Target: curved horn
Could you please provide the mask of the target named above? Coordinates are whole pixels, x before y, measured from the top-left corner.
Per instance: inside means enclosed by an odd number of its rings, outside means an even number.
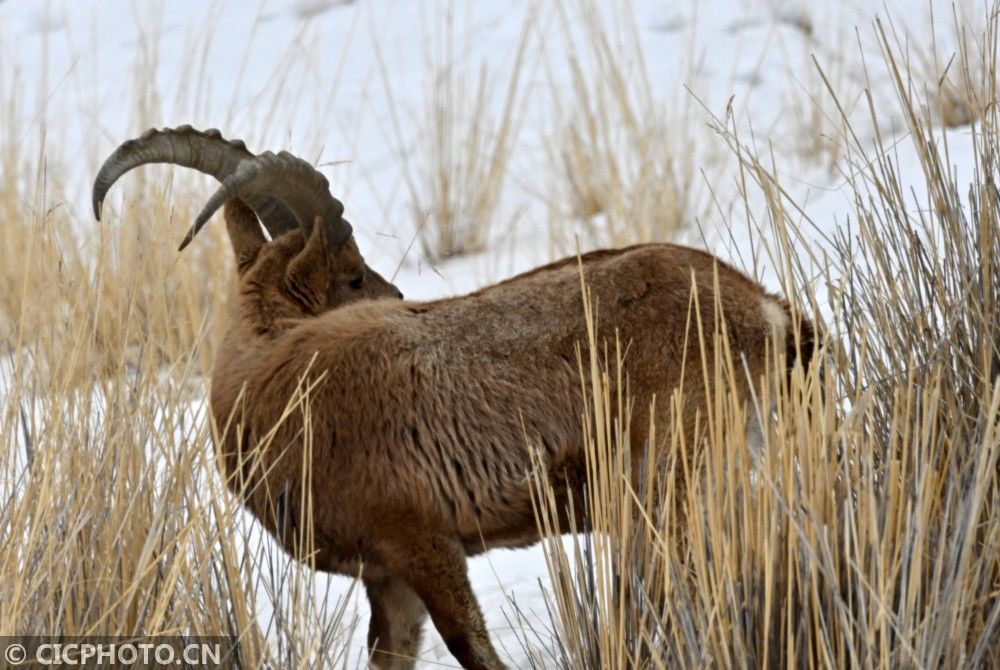
[[[95,217],[100,220],[103,201],[110,188],[123,174],[140,165],[151,163],[170,163],[192,168],[214,177],[221,182],[235,172],[241,161],[255,157],[241,140],[226,141],[217,129],[199,131],[187,125],[176,128],[149,129],[138,138],[124,142],[102,165],[93,185],[92,200]],[[278,200],[259,193],[248,193],[243,200],[257,215],[272,238],[298,227],[294,214]]]
[[[179,248],[183,250],[217,210],[232,198],[247,199],[251,194],[269,195],[281,201],[294,215],[302,229],[307,235],[311,232],[315,216],[321,216],[326,227],[327,244],[332,249],[337,249],[349,239],[352,233],[351,225],[343,218],[344,205],[331,195],[327,179],[308,162],[289,153],[283,151],[277,154],[265,152],[258,156],[241,161],[235,172],[224,180],[221,187],[211,196],[185,237]]]

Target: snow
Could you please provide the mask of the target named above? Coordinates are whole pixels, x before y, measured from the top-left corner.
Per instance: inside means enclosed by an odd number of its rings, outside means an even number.
[[[253,150],[288,148],[322,165],[354,226],[371,266],[393,278],[411,300],[459,294],[551,259],[554,251],[545,234],[546,210],[531,193],[547,187],[542,148],[553,134],[550,90],[570,85],[557,3],[501,2],[454,2],[454,23],[461,28],[454,61],[474,69],[484,63],[502,87],[528,16],[533,36],[528,72],[524,120],[503,198],[501,220],[518,219],[517,230],[498,229],[488,252],[433,265],[417,253],[402,164],[419,147],[428,59],[449,6],[446,1],[398,2],[391,0],[263,0],[259,2],[172,0],[168,2],[0,0],[0,105],[17,117],[27,146],[34,146],[72,177],[53,198],[66,198],[81,222],[89,217],[89,182],[102,160],[118,143],[152,125],[220,127],[228,137],[243,137]],[[813,58],[843,94],[841,101],[860,128],[871,128],[862,89],[870,85],[880,131],[901,140],[896,148],[904,182],[919,187],[922,178],[878,50],[872,20],[889,15],[920,44],[932,43],[930,10],[937,12],[937,56],[945,63],[952,47],[942,26],[950,20],[952,3],[747,0],[696,0],[672,2],[601,0],[601,11],[612,35],[626,31],[633,16],[655,101],[672,109],[688,110],[694,120],[677,132],[698,132],[698,151],[688,159],[707,176],[697,189],[708,205],[698,223],[707,242],[724,257],[739,258],[760,240],[747,230],[742,207],[732,207],[736,177],[719,138],[708,130],[709,114],[722,119],[729,107],[742,140],[775,157],[775,169],[817,227],[803,227],[806,246],[822,247],[819,233],[844,224],[852,207],[842,174],[815,158],[805,147],[818,136],[810,124],[819,123],[824,134],[837,133],[836,125],[808,114],[810,98],[831,113]],[[543,593],[547,580],[544,557],[538,547],[518,551],[500,550],[470,560],[470,574],[495,641],[516,667],[527,662],[514,628],[519,618],[514,605],[545,620]],[[971,180],[969,129],[944,132],[960,181]],[[454,663],[432,628],[422,650],[427,666]],[[354,593],[349,610],[361,618],[351,643],[356,651],[364,648],[367,615],[365,599]],[[317,592],[336,598],[351,586],[347,577],[318,578]],[[125,177],[108,202],[112,208],[131,183]],[[759,272],[776,289],[774,275],[766,262]],[[169,168],[149,167],[158,175],[169,175]]]

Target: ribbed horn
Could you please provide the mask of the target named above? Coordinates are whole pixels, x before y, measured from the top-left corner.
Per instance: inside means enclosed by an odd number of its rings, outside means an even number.
[[[211,196],[185,237],[179,248],[183,250],[217,210],[232,198],[242,198],[245,202],[250,194],[268,195],[281,201],[294,215],[306,236],[311,232],[315,216],[321,216],[326,227],[327,244],[333,250],[337,249],[349,239],[352,233],[351,225],[343,218],[344,205],[330,194],[328,180],[308,162],[289,153],[283,151],[277,154],[265,152],[258,156],[241,161],[235,172],[224,180],[221,187]]]
[[[255,157],[241,140],[226,140],[217,129],[199,131],[187,125],[176,128],[149,129],[138,138],[124,142],[103,164],[93,184],[92,201],[95,217],[100,220],[102,204],[107,193],[115,182],[125,173],[138,166],[151,163],[168,163],[192,168],[214,177],[221,182],[234,173],[241,162]],[[257,193],[248,193],[243,199],[257,215],[272,238],[299,227],[294,215],[280,200]]]

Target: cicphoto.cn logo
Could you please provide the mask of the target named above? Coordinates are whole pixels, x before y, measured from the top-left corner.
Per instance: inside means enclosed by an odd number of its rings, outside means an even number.
[[[103,638],[99,640],[32,637],[19,639],[7,638],[0,643],[3,659],[10,668],[25,665],[48,667],[85,667],[89,668],[110,667],[190,667],[220,668],[233,652],[235,642],[227,638],[216,638],[195,640],[170,637],[121,639]]]

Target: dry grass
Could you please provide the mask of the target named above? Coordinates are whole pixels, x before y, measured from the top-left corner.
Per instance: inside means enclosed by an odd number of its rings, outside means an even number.
[[[469,67],[463,55],[472,48],[475,37],[468,26],[457,28],[455,3],[450,1],[443,16],[432,22],[433,28],[425,30],[423,101],[416,121],[417,135],[413,148],[401,150],[404,177],[409,196],[409,204],[424,256],[433,261],[483,251],[501,226],[512,227],[513,217],[504,218],[501,199],[506,185],[509,166],[522,121],[525,94],[523,82],[529,47],[534,35],[532,20],[535,13],[529,12],[503,82],[484,62],[477,68]],[[394,104],[393,124],[397,142],[402,148],[405,142]],[[389,76],[381,60],[386,95],[391,97]],[[503,98],[497,101],[496,90],[503,90]]]
[[[933,39],[929,46],[913,40],[914,58],[922,70],[931,110],[936,114],[935,119],[947,127],[961,127],[980,121],[994,100],[990,95],[995,89],[995,83],[988,80],[996,74],[983,68],[992,56],[989,52],[996,48],[992,33],[994,27],[988,12],[997,12],[996,6],[988,10],[985,4],[974,2],[961,2],[951,5],[943,18],[934,12],[933,3],[928,3],[933,18],[932,29]],[[938,36],[938,25],[943,23],[944,44]],[[901,49],[900,38],[894,35],[895,48]]]
[[[561,88],[555,75],[550,86],[552,99],[548,106],[553,126],[544,148],[552,183],[537,195],[546,203],[552,245],[558,253],[573,253],[579,237],[586,246],[617,245],[673,239],[691,227],[708,204],[699,188],[699,170],[712,170],[696,139],[698,135],[687,96],[673,104],[655,97],[631,6],[627,0],[616,4],[614,10],[605,15],[593,0],[568,0],[558,3],[557,21],[566,50],[553,56],[569,68],[569,87]],[[696,168],[695,155],[702,159]]]
[[[835,103],[826,93],[827,83],[840,92],[847,116],[851,116],[860,103],[867,82],[855,64],[856,56],[852,50],[819,51],[821,47],[810,34],[801,32],[791,40],[799,43],[797,48],[790,44],[784,48],[790,52],[787,77],[795,83],[792,93],[781,107],[790,118],[779,120],[780,125],[787,124],[795,129],[790,149],[811,163],[819,165],[832,175],[838,170],[844,157],[844,129],[842,115]],[[851,44],[852,36],[841,26],[836,44]],[[797,81],[792,63],[800,63],[801,79]],[[773,134],[777,141],[781,142],[781,132]]]
[[[0,129],[0,391],[3,396],[0,434],[0,635],[173,635],[230,636],[239,640],[231,667],[328,667],[348,664],[350,626],[339,600],[317,594],[314,574],[304,565],[289,558],[252,523],[221,479],[210,444],[211,426],[203,399],[213,353],[224,327],[234,272],[223,227],[210,226],[188,253],[178,255],[175,247],[206,191],[206,180],[172,176],[164,167],[135,171],[107,204],[101,224],[67,207],[75,199],[60,165],[44,158],[59,155],[58,143],[47,144],[47,129],[32,122],[9,71],[0,69],[4,116]],[[156,92],[148,89],[155,79],[141,63],[136,77],[136,128],[153,126]]]
[[[537,667],[995,667],[1000,661],[1000,334],[1000,193],[997,186],[1000,114],[993,104],[974,128],[975,170],[971,191],[953,176],[947,142],[930,121],[929,105],[914,97],[913,78],[882,23],[875,27],[926,185],[927,201],[912,202],[899,172],[899,150],[885,137],[874,152],[861,140],[847,145],[855,234],[844,232],[832,240],[833,256],[824,273],[838,314],[826,327],[830,347],[823,363],[796,372],[774,401],[769,434],[760,453],[748,448],[743,429],[746,409],[725,392],[719,392],[704,419],[707,435],[699,445],[678,445],[675,432],[664,426],[666,475],[649,466],[638,491],[628,484],[628,439],[628,399],[608,396],[607,376],[618,374],[614,344],[601,355],[601,338],[593,333],[582,376],[592,402],[585,421],[590,430],[589,536],[577,536],[569,551],[560,542],[546,542],[554,588],[551,603],[559,647],[535,652]],[[764,192],[770,207],[765,216],[784,242],[777,254],[803,305],[815,303],[805,260],[790,253],[800,209],[756,154],[728,133],[749,179]],[[539,515],[544,528],[556,518],[552,494],[539,486]],[[996,73],[995,48],[981,64],[985,72]],[[742,371],[709,370],[718,380]],[[779,360],[774,379],[783,379]]]
[[[0,455],[0,599],[0,634],[127,635],[223,635],[240,637],[237,663],[240,667],[335,665],[347,654],[339,604],[333,599],[319,612],[311,595],[313,575],[260,536],[221,482],[209,443],[210,424],[200,397],[230,283],[229,249],[217,229],[205,237],[197,253],[178,257],[165,226],[142,228],[134,222],[187,221],[193,212],[170,206],[177,194],[144,187],[139,198],[127,198],[121,216],[108,216],[102,225],[80,232],[60,208],[25,205],[10,193],[2,199],[2,226],[3,310],[12,354],[0,364],[5,385],[0,440],[7,446]]]

